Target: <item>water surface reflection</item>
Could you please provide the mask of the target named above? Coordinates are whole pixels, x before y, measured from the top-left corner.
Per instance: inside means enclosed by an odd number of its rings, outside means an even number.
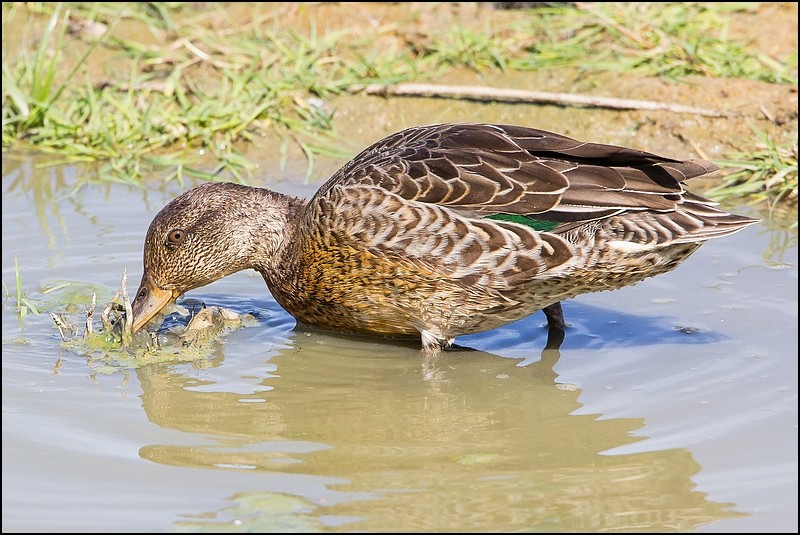
[[[428,365],[413,344],[379,345],[366,340],[297,331],[271,356],[258,376],[247,377],[253,386],[249,393],[227,391],[224,384],[198,379],[188,366],[183,372],[171,366],[154,366],[136,370],[141,383],[143,406],[149,419],[159,425],[199,436],[189,445],[153,444],[140,448],[141,457],[165,465],[256,472],[279,472],[335,477],[345,481],[334,488],[371,499],[349,499],[330,506],[279,502],[290,509],[277,515],[274,496],[244,492],[234,497],[237,504],[217,518],[180,522],[179,529],[209,527],[242,514],[263,529],[268,517],[295,519],[303,529],[320,528],[317,517],[350,519],[343,530],[390,531],[401,521],[405,531],[434,531],[452,529],[482,531],[526,529],[567,531],[596,530],[686,530],[718,519],[738,515],[726,504],[710,502],[690,479],[701,469],[687,449],[679,448],[630,454],[603,454],[608,450],[643,439],[632,434],[644,425],[643,419],[602,419],[602,415],[572,414],[581,407],[578,387],[558,382],[554,368],[560,356],[558,350],[545,350],[538,361],[520,368],[518,361],[478,351],[448,351]],[[210,365],[225,367],[222,359]]]

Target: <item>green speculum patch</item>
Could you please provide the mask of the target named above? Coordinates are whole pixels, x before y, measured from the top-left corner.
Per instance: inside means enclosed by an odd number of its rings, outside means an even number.
[[[505,221],[511,222],[527,226],[538,231],[549,231],[556,227],[559,223],[558,222],[535,219],[527,215],[515,214],[508,214],[500,213],[487,216],[486,219]]]

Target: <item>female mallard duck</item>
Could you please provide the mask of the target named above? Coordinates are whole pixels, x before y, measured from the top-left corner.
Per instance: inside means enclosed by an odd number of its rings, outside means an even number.
[[[442,124],[409,128],[373,144],[340,169],[309,201],[263,189],[228,183],[206,183],[187,191],[166,205],[151,222],[144,244],[144,273],[133,304],[134,332],[182,294],[249,267],[261,273],[276,301],[299,321],[318,328],[355,333],[420,336],[426,353],[451,344],[456,336],[493,329],[544,309],[551,327],[564,327],[560,302],[582,293],[619,288],[674,269],[706,240],[736,232],[758,220],[722,212],[710,201],[687,191],[683,181],[718,169],[713,163],[699,160],[680,161],[633,149],[578,141],[550,132],[518,126],[478,124]]]

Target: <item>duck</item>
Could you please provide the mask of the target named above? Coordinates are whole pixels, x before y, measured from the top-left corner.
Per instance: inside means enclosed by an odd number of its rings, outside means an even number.
[[[722,211],[716,203],[688,190],[685,181],[717,171],[714,163],[697,159],[679,160],[621,146],[580,141],[555,133],[526,126],[470,123],[449,123],[409,127],[374,143],[345,164],[307,200],[267,189],[230,182],[210,181],[191,188],[166,204],[155,216],[146,233],[143,250],[143,274],[132,305],[132,331],[138,331],[183,294],[241,270],[252,269],[261,274],[274,300],[300,323],[315,329],[373,336],[419,338],[423,352],[430,354],[452,345],[456,337],[491,330],[543,310],[550,329],[566,329],[561,302],[585,293],[618,289],[673,270],[708,240],[734,234],[759,220]]]

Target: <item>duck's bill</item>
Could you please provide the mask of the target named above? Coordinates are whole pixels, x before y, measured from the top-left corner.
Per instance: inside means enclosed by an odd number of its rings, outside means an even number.
[[[164,289],[155,284],[148,278],[144,277],[136,294],[136,296],[132,304],[133,319],[132,332],[136,332],[143,327],[162,311],[168,305],[175,302],[179,294],[173,290]]]

